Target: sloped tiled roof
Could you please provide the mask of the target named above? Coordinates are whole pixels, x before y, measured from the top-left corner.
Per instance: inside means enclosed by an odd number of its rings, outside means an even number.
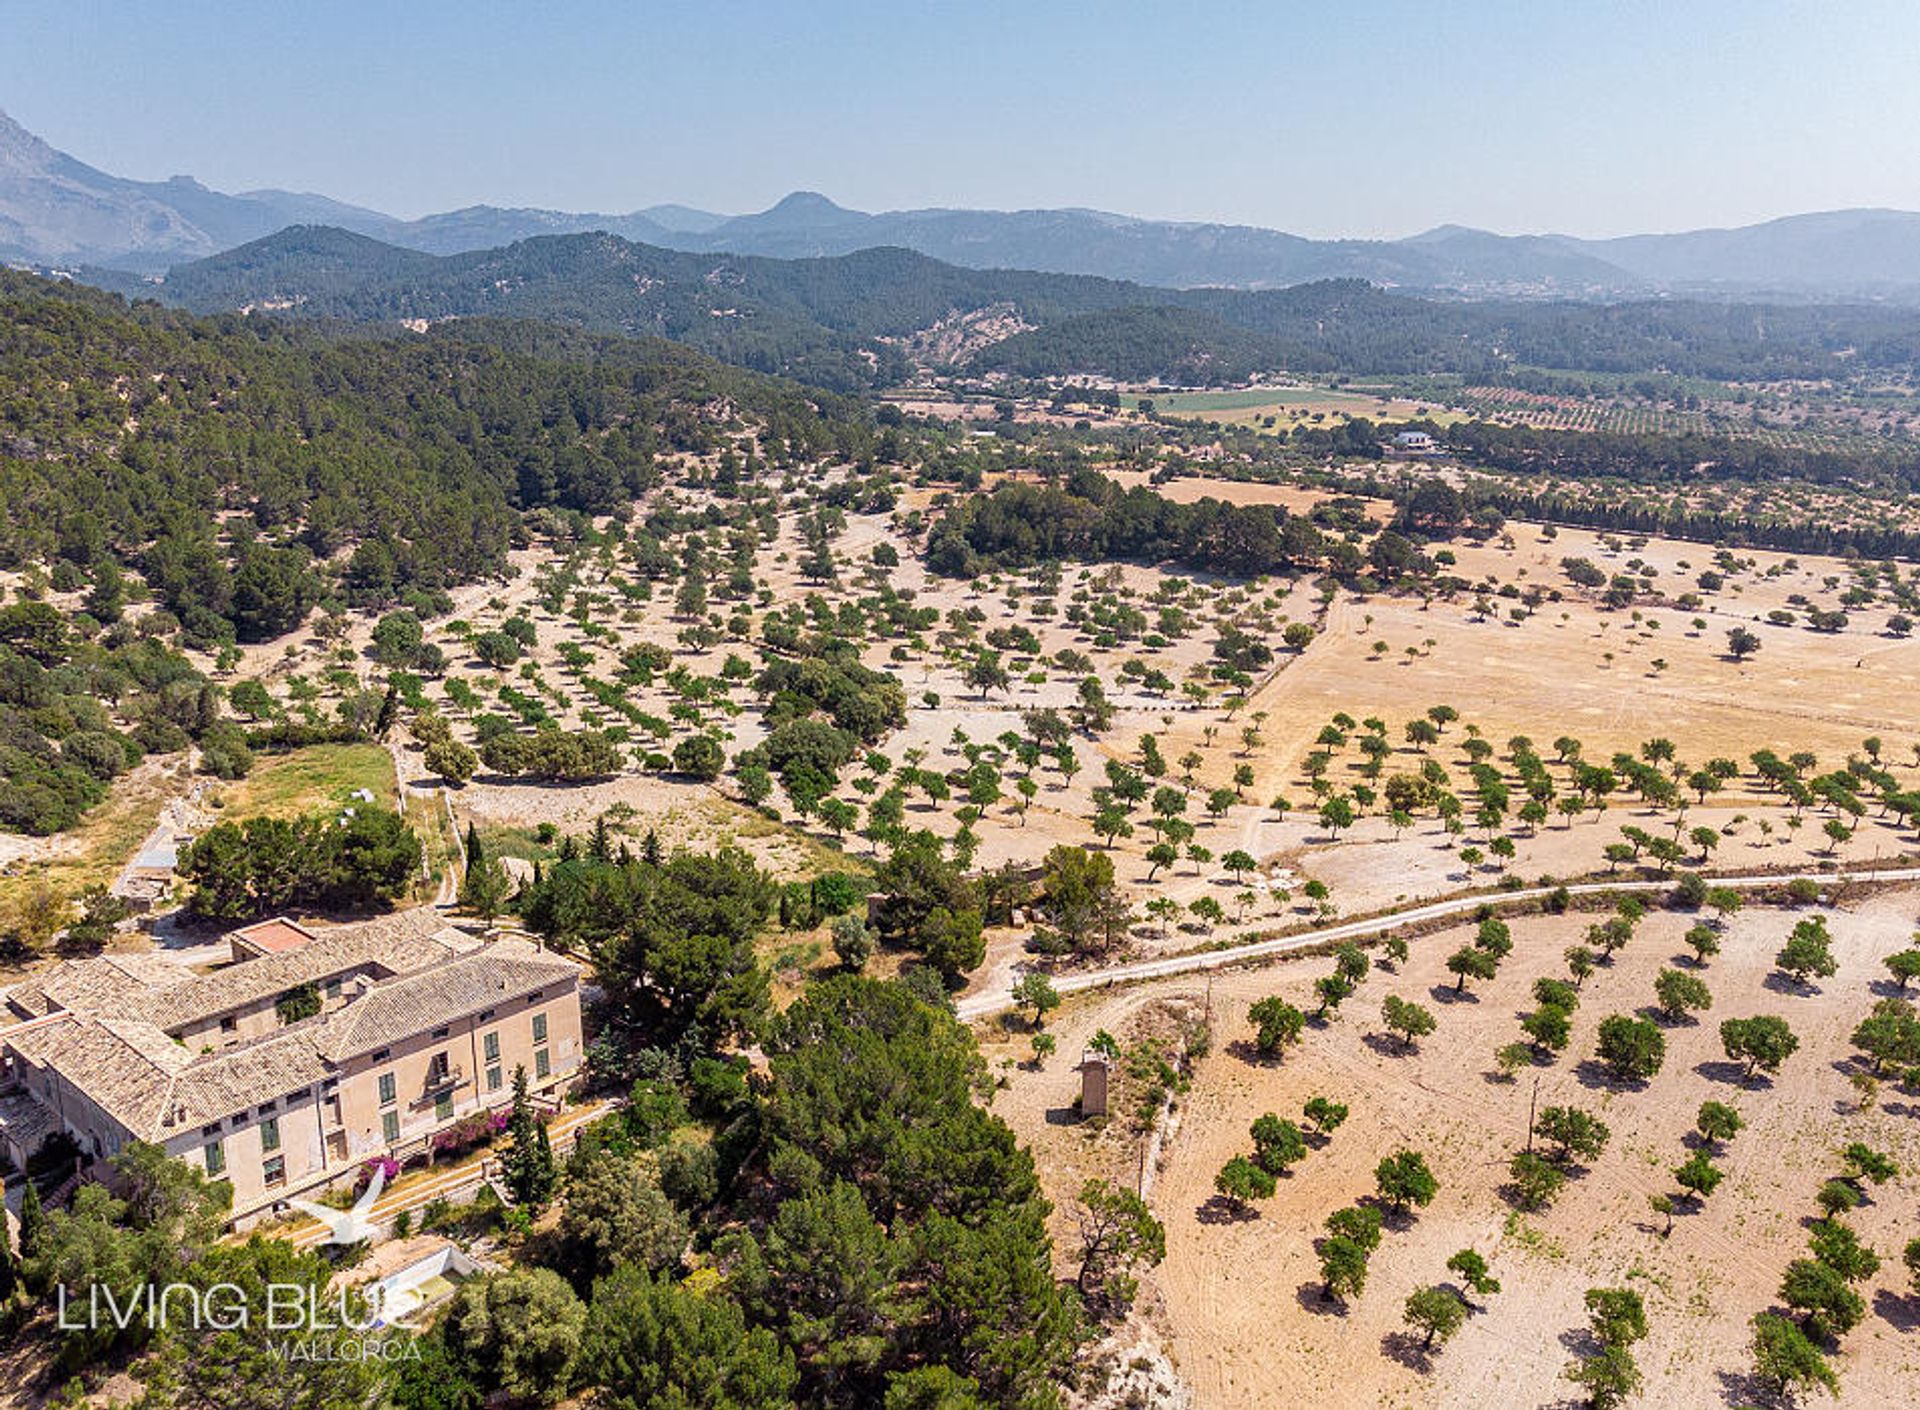
[[[28,1018],[61,1009],[96,1018],[141,1018],[172,1032],[276,997],[297,986],[369,966],[389,974],[406,974],[477,946],[482,942],[449,924],[429,906],[361,923],[326,929],[298,947],[232,963],[208,973],[198,973],[159,952],[101,956],[60,964],[7,992],[8,1005]]]
[[[0,1032],[0,1038],[37,1066],[50,1067],[141,1139],[160,1141],[288,1093],[305,1090],[336,1071],[345,1059],[448,1023],[509,999],[577,978],[575,964],[515,937],[473,943],[459,952],[435,938],[404,937],[401,944],[438,957],[414,972],[382,980],[340,1007],[218,1051],[194,1053],[151,1019],[75,1012]],[[231,966],[235,970],[262,968],[306,950]],[[264,993],[276,993],[301,981],[279,976]],[[225,970],[192,981],[196,986],[220,979]]]
[[[137,1135],[145,1137],[159,1127],[174,1075],[191,1061],[191,1055],[155,1025],[134,1020],[103,1021],[75,1015],[5,1036],[9,1045],[38,1066],[52,1069],[62,1080],[84,1092],[92,1102]]]
[[[58,1127],[57,1118],[49,1108],[23,1089],[0,1092],[0,1132],[20,1150],[29,1153],[37,1151],[43,1140]]]
[[[316,937],[313,932],[283,917],[276,917],[233,931],[228,939],[236,946],[250,949],[257,953],[277,953],[301,948]]]
[[[59,964],[7,991],[8,1004],[29,1017],[65,1008],[76,1012],[139,1014],[168,990],[197,979],[192,971],[162,954],[147,952],[101,956]]]
[[[176,1029],[273,998],[295,987],[370,964],[392,974],[414,971],[481,942],[449,924],[432,908],[425,907],[356,925],[328,930],[298,949],[231,964],[197,978],[192,985],[168,988],[149,1013],[163,1028]]]
[[[508,938],[418,972],[375,985],[362,996],[330,1015],[326,1045],[336,1062],[387,1045],[540,988],[576,978],[579,969],[570,961],[541,951],[524,940]]]

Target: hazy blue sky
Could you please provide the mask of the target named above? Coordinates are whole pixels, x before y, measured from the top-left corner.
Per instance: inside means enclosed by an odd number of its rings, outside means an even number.
[[[243,4],[0,0],[0,107],[59,147],[111,172],[154,179],[185,171],[222,190],[274,185],[313,190],[409,216],[477,202],[618,211],[670,200],[731,212],[763,208],[792,188],[813,188],[855,207],[1085,205],[1143,215],[1267,224],[1311,235],[1402,235],[1443,222],[1593,235],[1743,222],[1812,209],[1868,204],[1920,208],[1920,5],[1911,0],[1480,0],[1206,3],[795,0],[793,4],[434,0],[259,0]]]

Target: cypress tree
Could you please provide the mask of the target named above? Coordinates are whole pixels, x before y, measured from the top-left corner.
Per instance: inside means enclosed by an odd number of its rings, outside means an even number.
[[[514,1082],[514,1097],[509,1127],[512,1144],[504,1162],[504,1174],[509,1189],[517,1204],[536,1214],[551,1198],[555,1183],[554,1157],[544,1125],[537,1120],[529,1104],[527,1078],[524,1066],[516,1066]]]
[[[487,855],[474,824],[470,821],[465,843],[466,865],[459,893],[460,904],[490,922],[499,911],[508,894],[510,879],[501,864]]]
[[[372,737],[377,740],[384,740],[388,735],[397,717],[399,702],[397,686],[389,684],[381,702],[372,731]]]
[[[29,1179],[24,1193],[20,1216],[20,1245],[21,1257],[26,1266],[26,1281],[33,1290],[39,1291],[35,1266],[43,1253],[48,1230],[47,1221],[36,1185]]]

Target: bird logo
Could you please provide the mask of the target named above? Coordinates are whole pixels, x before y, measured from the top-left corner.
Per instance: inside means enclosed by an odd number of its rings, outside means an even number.
[[[327,1226],[328,1235],[322,1244],[345,1246],[370,1240],[377,1230],[371,1215],[372,1207],[384,1189],[386,1178],[385,1168],[376,1168],[366,1189],[348,1210],[340,1210],[297,1198],[290,1198],[287,1204]]]

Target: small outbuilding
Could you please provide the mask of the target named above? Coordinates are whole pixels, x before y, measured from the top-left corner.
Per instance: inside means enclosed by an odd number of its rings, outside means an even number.
[[[1076,1069],[1081,1079],[1080,1110],[1082,1118],[1105,1116],[1108,1111],[1108,1098],[1111,1064],[1107,1055],[1088,1049],[1083,1055]]]

